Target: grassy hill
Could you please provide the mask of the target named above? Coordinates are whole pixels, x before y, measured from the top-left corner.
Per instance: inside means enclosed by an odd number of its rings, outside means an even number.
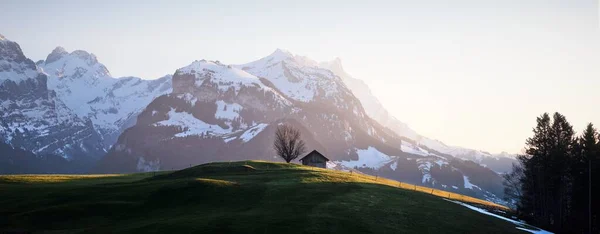
[[[34,175],[0,176],[0,231],[26,231],[60,233],[526,233],[517,229],[512,223],[482,214],[440,198],[450,198],[502,209],[503,207],[469,197],[360,174],[321,169],[289,164],[253,161],[226,163],[211,163],[172,172],[128,174],[124,175]]]

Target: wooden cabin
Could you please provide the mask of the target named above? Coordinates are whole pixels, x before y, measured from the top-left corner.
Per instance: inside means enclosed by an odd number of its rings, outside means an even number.
[[[316,150],[313,150],[313,151],[307,154],[307,155],[300,159],[303,165],[311,166],[315,167],[326,168],[326,162],[330,160]]]

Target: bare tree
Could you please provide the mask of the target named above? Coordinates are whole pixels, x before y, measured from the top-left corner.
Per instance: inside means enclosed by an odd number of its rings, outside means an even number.
[[[278,125],[275,135],[274,148],[278,156],[282,158],[288,163],[297,158],[305,152],[305,142],[301,138],[300,130],[288,124]]]

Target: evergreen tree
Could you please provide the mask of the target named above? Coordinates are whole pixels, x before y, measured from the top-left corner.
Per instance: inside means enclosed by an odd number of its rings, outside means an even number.
[[[564,116],[558,113],[554,113],[552,129],[550,133],[551,152],[549,173],[550,185],[547,189],[551,192],[550,198],[554,200],[551,212],[551,224],[556,231],[567,231],[574,227],[567,225],[569,219],[572,187],[573,179],[570,173],[570,165],[574,158],[575,150],[574,151],[575,139],[573,127],[568,122]]]
[[[537,118],[537,125],[533,130],[534,136],[527,139],[526,144],[525,155],[518,156],[518,159],[523,166],[524,170],[521,183],[522,187],[522,196],[518,208],[523,217],[522,218],[540,226],[547,223],[543,208],[546,202],[543,196],[541,188],[545,185],[543,162],[548,158],[548,144],[549,140],[547,138],[550,127],[550,116],[545,112],[543,115]]]
[[[597,131],[590,122],[580,138],[579,136],[576,146],[576,153],[571,166],[571,175],[573,179],[572,204],[572,212],[571,219],[578,232],[587,232],[589,228],[588,224],[589,222],[589,193],[590,183],[589,176],[591,163],[599,152],[598,147],[598,140]]]
[[[569,217],[570,195],[572,179],[569,173],[569,162],[573,159],[574,148],[574,130],[563,115],[555,113],[551,121],[549,114],[545,113],[537,119],[537,125],[533,130],[534,136],[526,140],[526,154],[518,157],[524,171],[521,181],[522,195],[518,208],[524,218],[544,228],[559,231],[570,228],[566,225]]]

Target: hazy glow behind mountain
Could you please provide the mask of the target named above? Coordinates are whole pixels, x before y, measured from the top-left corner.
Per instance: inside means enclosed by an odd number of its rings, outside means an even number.
[[[252,2],[226,2],[215,4],[187,2],[171,3],[124,3],[116,1],[99,3],[70,1],[62,2],[4,2],[0,18],[2,34],[21,44],[27,57],[42,59],[59,44],[69,50],[81,49],[94,52],[114,76],[160,77],[173,72],[182,65],[198,59],[220,60],[227,64],[239,64],[258,59],[279,47],[322,61],[341,57],[345,68],[352,76],[364,80],[390,112],[421,134],[442,140],[446,143],[495,152],[504,151],[519,152],[529,134],[536,116],[546,111],[561,111],[580,131],[586,122],[600,119],[600,110],[596,107],[600,96],[598,9],[597,1],[570,1],[563,3],[549,3],[545,1],[500,1],[493,3],[478,1],[438,1],[424,3],[388,2],[349,3],[345,1]]]

